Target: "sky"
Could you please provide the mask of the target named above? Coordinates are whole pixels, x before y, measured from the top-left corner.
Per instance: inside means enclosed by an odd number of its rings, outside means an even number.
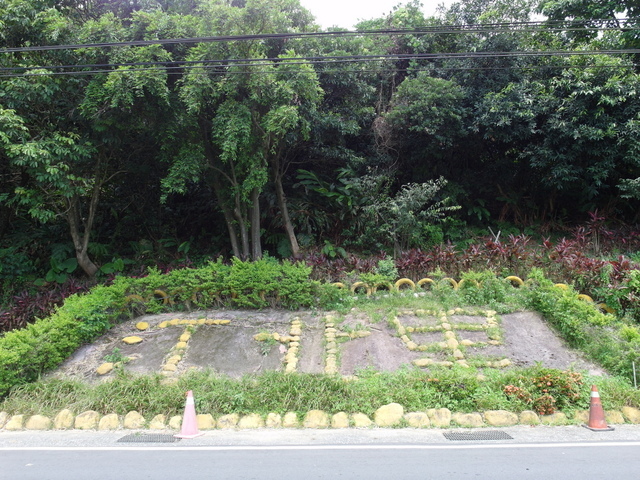
[[[316,22],[324,28],[335,26],[352,29],[354,24],[361,20],[367,20],[384,16],[391,12],[394,6],[406,2],[399,0],[300,0],[301,4],[313,13],[316,19]],[[434,14],[438,5],[442,3],[448,6],[455,0],[422,0],[423,10],[427,17]]]

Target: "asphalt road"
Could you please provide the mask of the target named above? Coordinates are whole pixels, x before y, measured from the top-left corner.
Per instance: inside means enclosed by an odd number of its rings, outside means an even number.
[[[19,450],[2,452],[2,464],[0,478],[16,480],[28,479],[45,480],[93,479],[97,480],[182,479],[239,479],[280,480],[284,478],[306,479],[445,479],[557,479],[570,480],[600,478],[632,479],[640,477],[640,442],[610,444],[554,444],[435,446],[398,445],[283,447],[193,447],[165,448],[160,447],[96,449],[69,447],[62,450]]]
[[[154,479],[302,479],[306,480],[337,478],[360,479],[558,479],[640,479],[640,426],[622,425],[612,432],[593,432],[580,427],[512,427],[499,429],[443,430],[435,429],[295,430],[211,431],[201,437],[169,443],[125,443],[117,441],[133,432],[0,432],[0,479],[15,480],[31,479],[38,480],[108,479],[127,480]],[[443,433],[453,432],[485,434],[490,431],[508,435],[512,439],[451,441]]]

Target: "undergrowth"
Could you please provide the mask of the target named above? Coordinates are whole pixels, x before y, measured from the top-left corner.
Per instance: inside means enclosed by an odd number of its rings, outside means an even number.
[[[478,370],[465,368],[435,368],[428,371],[404,369],[394,372],[360,371],[356,379],[314,374],[269,372],[232,379],[207,371],[192,372],[182,377],[174,384],[167,384],[161,375],[137,375],[120,371],[112,380],[94,386],[74,380],[50,379],[17,387],[0,405],[0,410],[12,414],[39,414],[53,416],[65,407],[77,413],[88,410],[123,415],[134,410],[149,418],[158,414],[170,416],[183,414],[185,390],[193,390],[197,411],[218,416],[231,413],[257,414],[297,412],[300,416],[314,408],[333,414],[339,412],[372,414],[382,405],[393,402],[403,405],[406,411],[423,411],[429,408],[446,408],[456,412],[470,412],[491,409],[504,409],[515,412],[535,410],[542,414],[555,411],[541,408],[540,397],[547,394],[554,401],[545,403],[570,414],[575,410],[589,409],[590,387],[595,384],[606,401],[606,409],[619,409],[626,405],[640,407],[640,392],[616,378],[583,377],[576,372],[555,370],[537,366],[523,369],[504,370],[488,369],[481,378]],[[510,387],[515,386],[530,395],[516,396]]]

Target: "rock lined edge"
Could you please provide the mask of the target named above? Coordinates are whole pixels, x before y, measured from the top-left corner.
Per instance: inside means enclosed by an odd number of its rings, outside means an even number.
[[[292,411],[282,415],[273,412],[265,416],[257,414],[242,415],[234,414],[222,415],[216,419],[210,414],[197,414],[198,428],[202,430],[223,429],[302,428],[316,429],[373,428],[457,428],[502,427],[518,425],[567,425],[588,423],[589,411],[576,411],[571,419],[561,411],[550,415],[539,415],[532,411],[526,411],[515,413],[502,410],[491,410],[483,412],[457,413],[445,408],[433,409],[416,412],[405,412],[400,404],[389,404],[381,407],[374,413],[373,418],[361,413],[348,414],[344,412],[331,414],[318,410],[313,410],[301,416]],[[146,419],[135,410],[124,416],[113,414],[100,415],[98,412],[90,411],[74,415],[69,409],[64,409],[52,419],[41,415],[29,415],[20,414],[10,415],[6,412],[0,412],[0,431],[45,430],[113,430],[140,429],[157,430],[180,429],[182,418],[178,415],[168,419],[163,415],[157,415],[150,419]],[[632,407],[623,407],[621,411],[605,411],[605,419],[608,424],[640,424],[640,409]]]

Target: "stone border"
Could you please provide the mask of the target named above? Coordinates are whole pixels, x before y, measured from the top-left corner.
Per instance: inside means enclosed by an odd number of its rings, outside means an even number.
[[[465,310],[461,308],[457,308],[446,311],[411,310],[401,311],[399,315],[410,316],[428,316],[437,317],[439,322],[436,326],[420,327],[404,326],[396,316],[390,322],[399,337],[410,351],[427,351],[435,347],[449,354],[451,360],[438,361],[428,357],[415,360],[411,362],[416,366],[422,368],[433,365],[448,366],[458,365],[469,368],[470,366],[464,352],[464,347],[480,347],[488,345],[501,345],[503,341],[503,332],[500,326],[496,311],[492,310]],[[430,344],[418,344],[410,337],[413,332],[417,333],[430,332],[442,332],[444,341]],[[490,339],[488,342],[475,342],[468,340],[460,340],[455,331],[485,331]],[[469,325],[452,322],[450,317],[455,315],[479,316],[483,315],[486,319],[486,323]],[[474,362],[474,366],[484,367],[503,368],[511,365],[511,361],[505,358],[497,361]]]
[[[270,413],[264,417],[258,414],[240,415],[235,413],[223,415],[216,419],[210,414],[197,414],[198,429],[202,430],[223,429],[295,428],[323,429],[362,428],[459,428],[504,427],[518,425],[567,425],[588,423],[590,411],[577,411],[572,419],[562,412],[541,416],[532,411],[524,411],[519,414],[502,410],[491,410],[483,412],[461,413],[452,413],[448,408],[430,409],[414,412],[406,412],[401,404],[391,403],[378,408],[372,418],[362,413],[353,413],[339,412],[332,415],[320,410],[311,410],[299,418],[295,411],[284,414]],[[113,414],[102,415],[95,411],[86,411],[76,415],[68,409],[63,409],[53,419],[40,415],[29,416],[20,414],[10,415],[6,412],[0,412],[0,431],[47,430],[125,430],[138,429],[161,430],[181,430],[182,416],[174,416],[167,418],[163,415],[157,415],[148,421],[136,411],[129,412],[123,417]],[[623,407],[621,411],[609,411],[604,414],[607,424],[640,424],[640,409],[632,407]]]
[[[324,373],[331,375],[338,373],[338,349],[336,339],[336,335],[338,331],[335,327],[335,318],[331,315],[327,315],[324,320],[325,322],[325,331],[324,335],[325,345],[325,364]]]
[[[297,365],[299,360],[298,355],[300,347],[300,337],[302,333],[302,323],[299,317],[295,317],[291,322],[291,326],[289,330],[289,338],[284,343],[288,344],[284,359],[285,363],[285,373],[291,373],[297,371]]]
[[[329,314],[325,316],[324,320],[325,328],[324,332],[325,356],[325,364],[324,373],[331,375],[339,373],[339,353],[338,344],[358,338],[363,338],[371,335],[371,331],[366,329],[358,330],[352,330],[348,331],[339,325],[341,323],[336,320],[335,316]]]
[[[299,360],[300,338],[303,326],[300,317],[294,317],[291,322],[288,335],[281,335],[276,332],[269,332],[263,331],[253,336],[255,341],[260,342],[274,341],[281,343],[281,352],[285,354],[284,359],[285,373],[292,373],[297,371],[297,365]]]
[[[188,343],[191,337],[196,330],[198,326],[187,325],[174,347],[170,351],[166,358],[166,359],[161,368],[161,373],[166,376],[173,376],[177,371],[179,362],[181,361],[188,347]]]

